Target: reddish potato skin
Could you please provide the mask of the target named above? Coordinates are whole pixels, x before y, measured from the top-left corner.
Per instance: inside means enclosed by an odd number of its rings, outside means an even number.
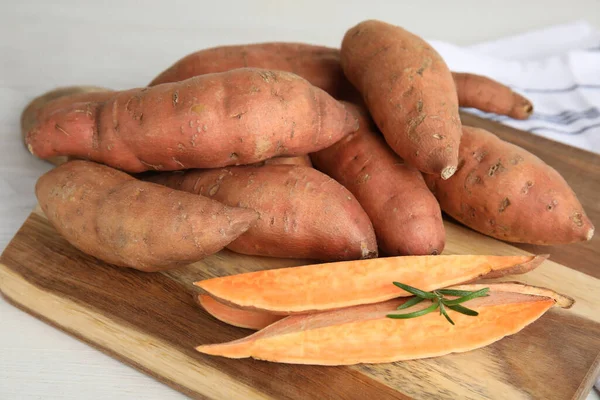
[[[359,130],[347,136],[332,146],[310,155],[315,167],[338,181],[354,194],[369,216],[373,224],[379,246],[384,253],[389,256],[406,255],[429,255],[441,254],[445,244],[445,234],[440,207],[435,198],[430,192],[420,172],[407,164],[391,150],[378,133],[369,118],[365,110],[347,103],[346,108],[353,111],[359,122]]]
[[[92,160],[130,172],[141,172],[149,170],[178,170],[197,167],[206,168],[255,163],[272,157],[302,155],[325,148],[357,128],[356,122],[340,103],[302,78],[287,72],[252,69],[240,69],[217,74],[204,75],[180,82],[115,93],[113,97],[103,102],[78,103],[58,110],[29,130],[26,141],[31,152],[42,159],[64,155]]]
[[[32,100],[23,111],[21,117],[21,132],[23,141],[26,145],[26,137],[28,132],[35,126],[45,119],[54,112],[62,108],[70,106],[76,103],[84,102],[89,102],[104,101],[112,96],[113,91],[105,88],[92,86],[72,86],[70,87],[62,87],[52,90],[41,95]],[[59,165],[69,160],[67,156],[56,156],[46,160],[55,165]]]
[[[307,154],[303,156],[287,157],[278,157],[269,159],[264,161],[264,164],[275,165],[294,165],[308,167],[312,167],[312,163],[310,158]]]
[[[424,175],[428,185],[439,201],[443,211],[467,226],[482,233],[505,241],[546,245],[564,244],[587,240],[593,236],[594,228],[573,191],[560,174],[537,157],[523,149],[510,143],[503,141],[496,136],[482,129],[464,126],[460,152],[459,168],[453,177],[445,181],[431,175]]]
[[[459,105],[462,107],[472,107],[487,112],[508,116],[515,119],[527,119],[533,111],[533,105],[528,99],[515,92],[510,88],[494,80],[484,76],[467,73],[459,73],[453,72],[453,78],[455,83],[458,96]]]
[[[173,190],[157,184],[139,181],[124,173],[109,167],[87,161],[75,160],[63,164],[40,177],[36,185],[36,195],[43,211],[57,231],[76,248],[103,261],[119,266],[133,268],[143,271],[155,271],[169,269],[194,262],[220,250],[248,229],[259,216],[252,210],[229,207],[211,199]]]
[[[354,90],[345,77],[340,64],[340,55],[338,49],[301,43],[273,42],[241,45],[225,46],[206,49],[190,54],[178,61],[154,79],[149,86],[165,83],[181,81],[195,76],[249,67],[292,72],[304,78],[314,85],[322,89],[334,97],[339,98]]]
[[[313,168],[285,165],[265,165],[206,170],[190,170],[183,173],[163,173],[148,179],[172,188],[202,195],[231,206],[252,208],[260,214],[259,220],[244,234],[227,246],[231,250],[245,254],[287,258],[305,258],[329,261],[377,257],[377,243],[371,222],[363,209],[351,193],[337,182]]]
[[[408,163],[425,173],[440,175],[446,179],[453,174],[457,166],[461,129],[456,90],[451,73],[441,56],[423,40],[401,28],[371,19],[358,24],[346,33],[341,46],[341,65],[348,79],[360,92],[374,120],[392,149]]]

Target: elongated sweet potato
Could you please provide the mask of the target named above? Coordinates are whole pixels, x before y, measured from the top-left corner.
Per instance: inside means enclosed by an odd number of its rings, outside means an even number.
[[[327,176],[312,168],[283,165],[266,165],[207,170],[190,170],[183,173],[165,173],[148,178],[153,182],[163,184],[171,188],[206,196],[228,205],[251,208],[260,214],[259,220],[244,234],[227,246],[231,250],[241,253],[286,258],[306,258],[322,260],[346,260],[377,257],[377,244],[372,225],[367,215],[353,195],[341,185]]]
[[[491,291],[489,297],[481,297],[468,302],[468,307],[478,312],[478,316],[469,316],[448,310],[456,325],[450,325],[437,311],[414,319],[389,319],[388,314],[418,311],[429,306],[428,302],[423,302],[400,312],[395,308],[406,300],[392,300],[382,303],[358,306],[314,314],[289,316],[248,337],[227,343],[200,346],[196,349],[202,353],[233,358],[252,358],[275,362],[322,365],[348,365],[360,363],[381,363],[433,357],[473,350],[490,344],[518,332],[539,318],[556,303],[552,297],[533,296],[516,292]]]
[[[245,310],[229,306],[221,303],[208,295],[198,295],[197,298],[199,304],[211,315],[217,319],[230,325],[243,328],[257,330],[261,329],[283,318],[283,316],[257,311]]]
[[[354,194],[369,216],[373,224],[379,246],[387,255],[420,255],[441,254],[445,243],[445,233],[439,204],[428,188],[420,172],[413,167],[406,164],[391,150],[380,136],[371,122],[365,110],[350,104],[346,104],[347,109],[353,111],[359,122],[359,130],[347,136],[332,146],[311,155],[316,167],[338,181]]]
[[[461,146],[459,169],[451,179],[443,180],[431,175],[424,175],[428,185],[437,198],[443,210],[458,221],[479,232],[505,241],[548,245],[570,243],[592,239],[594,228],[573,191],[559,173],[534,155],[519,147],[503,141],[486,130],[464,126]]]
[[[352,89],[345,77],[341,68],[339,50],[335,48],[299,43],[274,42],[216,47],[203,50],[190,54],[178,61],[154,79],[149,86],[188,79],[195,76],[249,67],[292,72],[304,78],[314,85],[322,89],[337,98]]]
[[[220,250],[248,229],[258,216],[254,210],[229,207],[210,199],[174,190],[152,183],[139,181],[124,173],[96,163],[76,160],[70,161],[43,175],[36,184],[36,195],[43,211],[57,231],[74,246],[86,253],[114,265],[129,267],[145,271],[153,271],[171,268],[191,263]]]
[[[458,96],[458,102],[461,107],[472,107],[484,111],[508,116],[517,119],[527,119],[533,111],[533,105],[528,99],[517,93],[508,87],[496,81],[484,76],[467,73],[453,73],[453,78],[455,83]]]
[[[284,314],[305,313],[379,302],[398,297],[410,295],[392,284],[396,281],[428,291],[474,280],[491,273],[496,278],[501,270],[508,274],[515,272],[522,273],[538,266],[548,256],[495,256],[454,255],[450,256],[408,256],[312,265],[247,273],[199,281],[194,283],[220,301],[241,308],[266,311]]]
[[[422,39],[401,28],[379,21],[371,20],[362,22],[349,30],[343,40],[341,50],[341,62],[344,72],[352,84],[358,89],[374,119],[391,148],[408,163],[425,173],[436,174],[447,180],[457,168],[461,127],[456,90],[451,73],[440,55]]]
[[[110,97],[114,92],[105,88],[93,86],[72,86],[70,87],[61,87],[50,91],[32,100],[23,111],[21,117],[21,132],[24,144],[26,141],[26,135],[31,129],[45,119],[54,112],[62,108],[70,106],[75,103],[103,101]],[[67,161],[69,157],[63,156],[56,156],[46,160],[55,165],[59,165]]]
[[[115,93],[111,98],[103,102],[78,103],[54,112],[29,130],[26,140],[28,147],[33,154],[43,158],[66,155],[89,159],[131,172],[140,172],[148,170],[177,170],[189,168],[208,168],[239,164],[250,164],[280,155],[303,155],[329,146],[348,133],[357,129],[356,122],[343,106],[320,89],[314,87],[305,80],[291,73],[253,69],[240,69],[218,74],[204,75],[181,82]]]
[[[334,97],[353,101],[358,97],[355,90],[345,77],[341,67],[339,49],[302,43],[275,42],[225,46],[206,49],[185,56],[155,78],[148,86],[185,80],[195,76],[226,71],[239,68],[251,67],[286,71],[294,73],[306,79],[314,85],[324,90]],[[519,119],[527,118],[533,109],[530,102],[507,87],[487,77],[465,73],[453,73],[460,106],[478,108],[484,111],[507,115]]]
[[[245,310],[224,304],[207,295],[198,295],[199,302],[209,314],[227,324],[248,329],[259,330],[264,328],[286,317],[286,315],[280,315],[262,311]],[[529,285],[518,282],[502,282],[498,283],[489,283],[469,284],[453,286],[447,289],[471,291],[476,291],[487,287],[492,292],[507,292],[552,298],[557,306],[567,309],[571,308],[574,303],[573,299],[565,295],[560,294],[549,289]],[[488,278],[490,274],[485,276]]]

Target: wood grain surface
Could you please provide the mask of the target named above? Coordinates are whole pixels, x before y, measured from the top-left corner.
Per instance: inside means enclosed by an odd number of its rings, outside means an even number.
[[[196,280],[242,272],[303,264],[302,260],[284,260],[245,256],[225,251],[184,268],[164,273],[145,273],[112,267],[80,252],[58,235],[38,209],[32,213],[0,258],[0,288],[7,299],[22,309],[195,398],[260,399],[264,398],[457,399],[525,399],[529,398],[558,399],[585,398],[600,368],[600,275],[596,264],[600,254],[597,238],[586,244],[558,247],[511,246],[452,223],[446,222],[448,240],[446,254],[526,254],[525,250],[551,254],[551,260],[519,280],[552,288],[575,298],[578,303],[570,310],[553,310],[519,333],[480,350],[436,358],[387,364],[344,367],[325,367],[277,364],[248,359],[234,360],[204,355],[194,351],[195,345],[226,341],[245,336],[249,331],[229,326],[212,318],[196,305],[192,296],[200,290],[191,284]],[[489,125],[501,136],[531,150],[560,171],[573,186],[593,221],[598,225],[599,209],[595,201],[600,191],[599,157],[551,142],[550,151],[541,138],[507,128]],[[479,121],[465,115],[465,121],[482,125]],[[558,153],[570,151],[575,161]]]

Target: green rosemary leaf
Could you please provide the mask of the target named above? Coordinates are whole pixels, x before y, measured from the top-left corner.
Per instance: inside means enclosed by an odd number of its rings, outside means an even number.
[[[388,314],[387,316],[388,318],[399,319],[406,319],[413,318],[425,315],[436,310],[439,307],[440,303],[438,302],[434,302],[431,306],[425,309],[417,311],[411,313],[399,314]]]
[[[469,295],[470,294],[474,292],[470,291],[462,290],[446,289],[438,289],[437,291],[441,294],[443,295],[460,297]]]
[[[442,304],[441,302],[440,307],[441,312],[448,322],[449,322],[453,325],[456,325],[450,317],[445,310],[443,303]]]
[[[457,305],[464,302],[474,299],[474,298],[486,296],[489,291],[489,288],[483,288],[483,289],[476,291],[472,292],[469,294],[464,296],[457,299],[450,300],[446,300],[444,301],[446,305],[450,306],[451,305]]]
[[[470,316],[477,316],[479,315],[477,311],[468,308],[460,305],[448,305],[446,304],[447,307],[457,312]]]
[[[428,299],[436,299],[437,297],[436,295],[430,292],[426,292],[408,285],[398,282],[393,282],[394,285],[412,294],[421,298]]]
[[[423,301],[424,299],[419,297],[415,297],[411,299],[410,299],[404,303],[397,307],[397,310],[405,309],[417,304]]]

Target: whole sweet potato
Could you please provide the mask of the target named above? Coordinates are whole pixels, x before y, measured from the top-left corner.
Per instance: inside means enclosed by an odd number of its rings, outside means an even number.
[[[374,119],[391,148],[409,164],[426,173],[439,175],[446,180],[456,171],[461,131],[457,94],[452,75],[441,56],[422,39],[401,28],[380,21],[370,20],[358,24],[346,33],[341,46],[341,65],[348,79],[358,89]]]
[[[247,230],[258,217],[254,210],[229,207],[211,199],[174,190],[153,183],[139,181],[128,175],[112,168],[91,162],[77,160],[67,162],[40,177],[36,185],[36,195],[42,209],[52,224],[63,237],[83,252],[114,265],[133,268],[145,271],[157,271],[191,263],[220,250]]]
[[[461,107],[469,107],[476,108],[483,111],[504,115],[517,119],[527,119],[533,111],[533,105],[528,99],[515,92],[509,87],[487,77],[468,73],[453,73],[453,78],[455,83],[458,96],[458,102]]]
[[[26,140],[28,147],[33,154],[43,159],[58,156],[70,156],[89,159],[131,172],[140,172],[148,170],[176,170],[200,167],[204,168],[253,163],[281,155],[302,155],[325,148],[357,128],[355,120],[342,105],[327,94],[296,75],[285,72],[254,69],[239,69],[217,74],[204,75],[180,82],[114,93],[109,99],[99,102],[76,103],[53,112],[29,130]]]
[[[172,188],[202,195],[231,206],[252,208],[260,214],[259,220],[244,234],[227,246],[231,250],[246,254],[292,258],[306,258],[322,260],[346,260],[377,257],[377,245],[372,225],[366,213],[351,193],[338,183],[315,169],[288,165],[264,165],[208,170],[190,170],[185,172],[163,173],[148,179]]]
[[[148,86],[153,86],[159,84],[184,80],[199,75],[228,71],[234,69],[247,67],[286,71],[299,75],[336,98],[352,89],[345,77],[341,68],[339,49],[301,43],[274,42],[216,47],[203,50],[185,56],[155,78]]]
[[[378,133],[364,110],[347,103],[347,108],[355,113],[359,122],[359,130],[347,136],[329,148],[313,153],[311,157],[316,167],[338,181],[354,194],[369,216],[373,224],[380,248],[388,255],[418,255],[441,254],[445,243],[445,233],[439,204],[428,188],[420,172],[407,164],[390,149]]]
[[[271,69],[292,72],[306,79],[314,85],[324,90],[334,97],[355,102],[360,96],[346,78],[341,67],[339,49],[302,43],[275,42],[215,47],[202,50],[185,56],[155,78],[149,86],[165,83],[181,81],[195,76],[226,71],[233,69],[247,67]],[[452,72],[458,95],[458,102],[461,107],[473,107],[483,111],[506,115],[518,119],[525,119],[530,115],[533,109],[530,101],[513,91],[508,87],[487,77],[466,73],[458,73]]]
[[[440,203],[443,211],[464,224],[484,234],[506,241],[546,245],[563,244],[592,239],[594,228],[572,190],[559,173],[534,155],[515,145],[503,141],[496,136],[482,129],[464,126],[460,152],[459,167],[452,179],[444,180],[432,175],[425,175],[426,181]]]

